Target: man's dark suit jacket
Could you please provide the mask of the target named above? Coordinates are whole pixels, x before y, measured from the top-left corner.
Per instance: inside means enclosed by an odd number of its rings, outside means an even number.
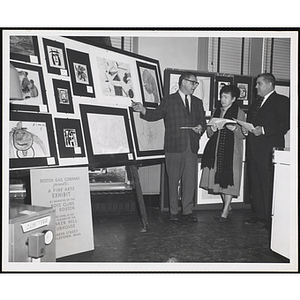
[[[252,156],[256,161],[262,160],[269,159],[271,152],[272,154],[273,147],[284,147],[285,143],[284,140],[284,136],[290,127],[290,103],[289,99],[285,96],[277,94],[275,91],[267,98],[267,100],[259,110],[256,116],[254,118],[254,113],[257,108],[257,102],[259,101],[254,102],[250,108],[248,115],[247,122],[252,123],[254,127],[259,126],[263,126],[265,134],[258,136],[254,136],[254,134],[249,134],[247,143],[248,147],[248,151],[251,151]]]
[[[178,91],[177,92],[163,98],[160,105],[155,110],[151,109],[147,109],[146,114],[140,116],[147,121],[155,121],[164,118],[165,128],[165,140],[164,149],[166,153],[177,153],[184,152],[186,149],[188,141],[188,134],[190,137],[190,143],[192,152],[197,154],[199,147],[199,143],[200,135],[189,129],[180,129],[181,127],[196,126],[200,124],[202,127],[202,135],[206,128],[205,114],[204,110],[202,100],[192,95],[191,98],[191,111],[188,115],[181,97]]]

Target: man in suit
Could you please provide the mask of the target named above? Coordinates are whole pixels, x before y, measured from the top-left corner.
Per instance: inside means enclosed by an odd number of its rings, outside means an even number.
[[[192,95],[199,84],[196,75],[190,72],[186,72],[179,77],[179,90],[175,93],[167,96],[162,99],[161,103],[155,110],[151,109],[146,109],[141,103],[133,102],[133,110],[141,112],[141,117],[148,121],[155,121],[164,118],[165,128],[165,136],[164,145],[166,169],[168,177],[170,210],[170,221],[179,221],[178,194],[178,184],[181,179],[182,193],[182,218],[190,222],[197,222],[197,217],[192,213],[194,194],[197,182],[197,154],[199,147],[199,139],[206,129],[205,111],[204,110],[202,100]]]
[[[272,186],[272,157],[273,147],[278,147],[283,148],[285,144],[284,136],[290,127],[290,102],[288,97],[275,93],[275,77],[269,73],[259,74],[256,80],[256,87],[259,98],[251,106],[248,113],[247,122],[252,123],[255,128],[252,132],[243,131],[247,136],[247,162],[249,170],[249,179],[251,199],[251,204],[254,215],[252,218],[243,222],[248,225],[260,222],[264,224],[264,229],[270,230],[272,202],[271,196]]]

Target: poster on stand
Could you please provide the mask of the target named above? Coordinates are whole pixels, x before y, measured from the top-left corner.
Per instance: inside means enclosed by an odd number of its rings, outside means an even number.
[[[63,257],[86,251],[94,250],[94,244],[91,205],[89,187],[88,167],[81,167],[79,168],[53,168],[30,170],[32,206],[33,205],[55,208],[56,222],[56,258]]]

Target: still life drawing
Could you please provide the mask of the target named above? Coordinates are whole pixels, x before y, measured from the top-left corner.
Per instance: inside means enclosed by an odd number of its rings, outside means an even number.
[[[97,57],[97,62],[100,79],[103,94],[107,96],[119,96],[133,98],[134,94],[132,84],[131,73],[129,64],[124,63],[102,58]]]
[[[9,133],[9,158],[22,158],[45,157],[49,157],[50,155],[47,132],[46,128],[46,124],[42,122],[21,122],[23,121],[16,122],[10,121],[10,125],[11,129]]]

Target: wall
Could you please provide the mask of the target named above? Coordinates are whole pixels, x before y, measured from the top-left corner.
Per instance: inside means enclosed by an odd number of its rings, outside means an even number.
[[[198,37],[140,37],[136,40],[138,44],[136,50],[138,54],[149,57],[159,60],[162,77],[164,69],[170,68],[197,70],[198,50]]]

